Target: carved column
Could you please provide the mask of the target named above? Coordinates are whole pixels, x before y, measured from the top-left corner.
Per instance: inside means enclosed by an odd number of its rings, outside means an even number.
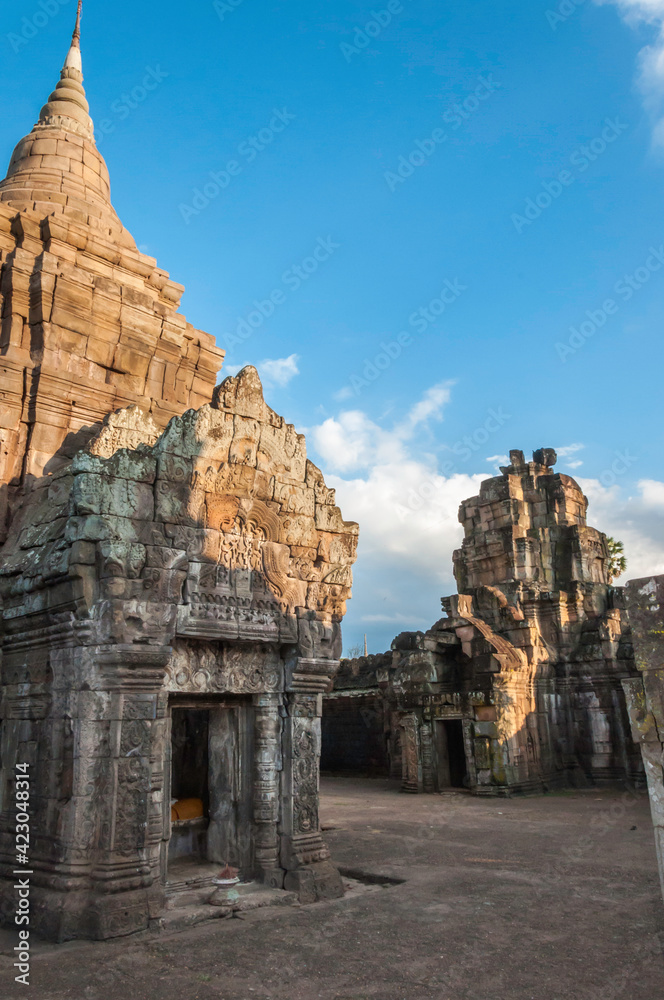
[[[80,696],[90,705],[88,727],[100,727],[102,742],[97,739],[88,752],[86,793],[91,809],[90,819],[97,832],[98,844],[96,863],[92,872],[92,892],[88,907],[87,919],[94,938],[107,938],[145,928],[161,911],[165,899],[160,870],[163,832],[165,743],[167,728],[166,713],[167,697],[162,690],[164,670],[170,651],[168,647],[143,647],[119,645],[97,651],[95,658],[101,690]]]
[[[435,789],[433,766],[433,746],[432,727],[435,723],[427,719],[421,727],[419,732],[421,748],[422,770],[422,777],[423,791],[426,793],[433,793]]]
[[[420,760],[420,748],[418,719],[416,713],[411,713],[401,716],[400,725],[402,732],[402,791],[416,793],[421,791],[422,784]]]
[[[318,810],[321,737],[322,691],[327,689],[330,679],[338,665],[336,661],[299,659],[293,673],[289,692],[286,697],[283,744],[284,748],[282,797],[283,807],[281,822],[281,862],[286,871],[285,887],[298,892],[301,903],[343,896],[343,887],[339,873],[329,860],[330,854],[320,831]]]
[[[256,864],[260,871],[264,883],[275,888],[283,888],[284,872],[279,863],[278,823],[279,819],[279,781],[282,768],[281,745],[281,720],[279,711],[282,698],[276,694],[263,694],[253,696],[255,712],[255,740],[253,802],[255,829],[255,850]]]

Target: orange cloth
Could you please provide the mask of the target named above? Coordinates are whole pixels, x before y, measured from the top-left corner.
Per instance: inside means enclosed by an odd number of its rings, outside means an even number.
[[[203,801],[197,798],[185,798],[177,801],[171,808],[171,821],[194,819],[204,815]]]

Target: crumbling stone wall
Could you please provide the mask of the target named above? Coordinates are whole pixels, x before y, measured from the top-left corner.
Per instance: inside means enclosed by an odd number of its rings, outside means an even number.
[[[386,714],[383,693],[377,681],[377,670],[392,660],[388,654],[341,661],[339,690],[326,696],[326,709],[322,722],[322,743],[321,770],[333,773],[363,773],[369,775],[382,775],[391,771],[391,749],[389,745],[391,722]]]
[[[343,892],[321,836],[317,817],[321,696],[336,671],[341,647],[340,625],[350,589],[358,526],[344,522],[318,469],[307,459],[303,437],[265,405],[256,369],[249,368],[220,385],[211,404],[174,419],[152,445],[153,423],[137,410],[108,417],[100,436],[59,471],[36,481],[16,512],[9,537],[0,553],[0,594],[3,603],[2,724],[3,785],[0,818],[0,897],[5,917],[13,908],[11,783],[16,760],[31,766],[35,837],[32,847],[34,926],[49,937],[110,936],[144,928],[163,906],[170,810],[164,779],[169,739],[169,696],[241,694],[253,700],[256,736],[253,758],[242,763],[254,786],[253,874],[272,886],[297,889],[303,902]]]
[[[631,581],[627,587],[627,606],[632,628],[636,666],[639,672],[637,676],[623,680],[634,738],[642,753],[648,784],[662,891],[664,895],[664,575]]]
[[[623,592],[607,583],[608,552],[605,535],[586,524],[587,500],[573,478],[552,472],[557,457],[551,449],[541,449],[526,463],[522,452],[514,451],[501,476],[482,482],[479,495],[461,503],[459,518],[464,528],[463,546],[453,554],[459,594],[442,600],[447,615],[425,633],[404,633],[393,641],[389,664],[382,663],[364,683],[384,693],[384,717],[390,719],[390,745],[400,745],[403,787],[409,790],[434,790],[447,766],[443,730],[452,731],[445,723],[462,721],[466,756],[466,784],[479,794],[537,790],[558,785],[608,781],[642,782],[642,765],[631,737],[621,682],[635,673]],[[334,698],[347,693],[356,663],[349,663],[336,681]]]

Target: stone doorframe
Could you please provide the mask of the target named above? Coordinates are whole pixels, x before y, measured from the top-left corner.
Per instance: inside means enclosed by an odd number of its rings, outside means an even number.
[[[229,781],[238,784],[238,810],[247,817],[244,823],[239,822],[235,830],[228,832],[236,850],[227,852],[227,857],[210,858],[210,862],[229,863],[236,865],[244,872],[250,871],[252,876],[256,875],[255,840],[255,784],[253,768],[257,740],[254,728],[254,706],[250,697],[215,695],[186,695],[170,694],[165,715],[163,821],[163,836],[160,867],[162,885],[166,886],[168,880],[169,846],[172,833],[170,794],[172,779],[172,720],[174,711],[186,709],[209,712],[209,724],[206,735],[209,755],[207,780],[210,802],[208,836],[214,827],[213,807],[219,804],[221,796],[215,793],[213,747],[216,737],[225,735],[226,727],[220,718],[214,719],[214,713],[228,712],[228,729],[235,729],[230,746],[231,767],[234,773],[229,776]],[[230,715],[234,710],[242,714],[234,721]],[[246,768],[252,768],[251,777],[247,781]]]
[[[406,712],[399,718],[399,726],[401,730],[402,762],[402,791],[413,793],[434,793],[436,785],[434,771],[434,741],[433,726],[439,721],[458,720],[462,721],[466,764],[470,787],[476,783],[476,770],[473,750],[472,721],[461,712],[450,714],[430,716],[421,721],[418,712]]]
[[[285,662],[286,690],[252,694],[254,732],[252,774],[254,861],[255,875],[267,886],[297,891],[301,902],[311,902],[321,898],[335,898],[344,894],[341,877],[330,861],[330,853],[322,838],[318,815],[321,739],[322,693],[327,690],[338,667],[338,661],[295,658]],[[214,695],[205,692],[191,696],[191,707],[223,707],[225,695],[233,704],[227,691]],[[170,794],[164,794],[164,831],[170,830]],[[165,886],[168,841],[165,837],[161,858],[161,881]],[[178,707],[190,704],[186,693],[181,693],[175,703]],[[166,740],[165,754],[170,754],[170,742]]]

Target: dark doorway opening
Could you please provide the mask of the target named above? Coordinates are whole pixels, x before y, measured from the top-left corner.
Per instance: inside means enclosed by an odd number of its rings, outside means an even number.
[[[209,823],[209,711],[183,708],[173,710],[171,728],[171,838],[169,846],[169,857],[173,859],[185,857],[205,858],[207,853],[207,831]]]
[[[191,864],[214,871],[228,864],[239,869],[241,877],[254,877],[253,777],[254,773],[254,719],[251,699],[237,696],[198,698],[175,696],[170,703],[170,750],[166,762],[170,800],[165,803],[164,826],[165,849],[162,856],[164,876],[169,882],[186,881],[181,870]]]
[[[200,799],[204,806],[204,815],[208,815],[209,801],[208,776],[209,760],[209,711],[185,708],[172,710],[172,772],[171,789],[172,799]]]
[[[353,697],[325,698],[322,720],[322,741],[321,772],[328,774],[355,774],[376,777],[389,775],[389,765],[382,699],[372,695]]]
[[[464,788],[468,786],[467,767],[463,727],[463,721],[459,719],[437,720],[436,728],[437,790],[440,791],[446,788]]]

